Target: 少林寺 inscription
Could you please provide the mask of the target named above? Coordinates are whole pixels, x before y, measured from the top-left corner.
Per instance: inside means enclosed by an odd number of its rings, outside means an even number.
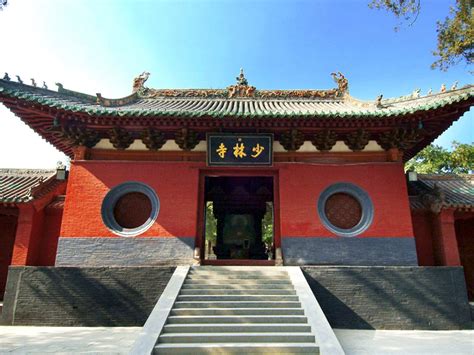
[[[273,141],[273,136],[270,134],[246,134],[242,135],[228,134],[208,134],[207,139],[207,161],[209,166],[256,166],[260,165],[267,166],[272,165]]]

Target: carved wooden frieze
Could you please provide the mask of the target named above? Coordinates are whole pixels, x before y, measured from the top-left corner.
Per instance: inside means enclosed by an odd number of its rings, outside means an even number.
[[[145,145],[148,149],[156,151],[157,150],[161,149],[162,147],[166,142],[166,138],[164,134],[164,133],[158,131],[152,128],[147,128],[142,134],[142,140]]]
[[[380,146],[387,150],[394,148],[397,148],[402,150],[406,150],[412,147],[423,139],[423,134],[422,130],[418,129],[410,128],[399,128],[384,132],[380,134],[377,140]]]
[[[351,150],[356,151],[362,151],[368,143],[369,141],[369,134],[365,131],[361,129],[360,128],[359,130],[349,133],[344,140],[345,143]]]
[[[127,149],[133,142],[134,140],[133,136],[126,130],[119,127],[115,127],[110,130],[109,131],[109,138],[114,148],[121,150]]]
[[[59,127],[59,135],[68,140],[72,146],[84,146],[90,148],[94,147],[98,143],[100,139],[98,132],[79,125],[67,125]]]
[[[334,132],[329,130],[325,130],[315,134],[312,143],[318,150],[323,151],[330,151],[332,148],[336,143],[337,139],[337,134]]]
[[[199,142],[199,139],[197,133],[187,128],[183,128],[175,134],[175,141],[178,146],[182,149],[188,151],[194,149]]]
[[[292,129],[292,130],[282,133],[279,140],[281,145],[288,151],[295,151],[299,149],[304,143],[304,134],[296,129]]]

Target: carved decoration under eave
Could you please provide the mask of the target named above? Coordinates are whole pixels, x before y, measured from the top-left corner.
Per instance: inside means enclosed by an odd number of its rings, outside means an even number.
[[[337,141],[337,134],[334,132],[329,130],[325,130],[315,134],[312,143],[319,151],[330,151]]]
[[[182,149],[188,151],[194,149],[199,142],[199,139],[197,133],[193,131],[186,128],[183,128],[175,134],[175,141],[178,146]]]
[[[379,135],[377,141],[381,147],[387,150],[394,148],[406,150],[412,147],[423,139],[423,129],[405,128],[398,128],[390,131],[385,132]]]
[[[348,79],[340,72],[335,73],[334,71],[331,75],[338,86],[337,92],[337,96],[339,97],[344,96],[344,94],[349,93],[349,88]]]
[[[441,210],[445,201],[445,195],[444,191],[441,190],[437,184],[436,182],[433,187],[432,191],[428,192],[426,192],[420,196],[422,202],[425,207],[434,213],[439,213]]]
[[[114,148],[121,150],[127,149],[133,142],[134,140],[133,136],[126,130],[123,129],[119,127],[115,127],[110,130],[109,131],[109,139]]]
[[[351,150],[356,151],[362,151],[368,143],[369,141],[369,134],[365,131],[361,129],[357,130],[348,134],[347,135],[344,141],[344,142]]]
[[[299,149],[304,143],[304,134],[296,129],[292,129],[292,130],[282,133],[279,141],[282,146],[288,151],[295,151]]]
[[[152,128],[147,128],[142,134],[142,141],[148,149],[155,151],[161,149],[162,147],[166,142],[166,138],[164,134],[164,133],[158,131]]]
[[[53,130],[58,130],[60,136],[68,140],[72,146],[83,146],[88,148],[92,148],[99,142],[100,138],[98,132],[93,130],[88,129],[85,127],[77,125],[65,125]]]

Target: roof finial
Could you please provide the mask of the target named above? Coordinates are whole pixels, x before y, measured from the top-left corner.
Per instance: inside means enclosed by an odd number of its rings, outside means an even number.
[[[23,84],[23,82],[20,77],[19,75],[16,75],[18,83]]]
[[[414,90],[411,95],[412,98],[419,98],[420,96],[421,89],[418,88]]]
[[[43,81],[43,85],[42,88],[44,89],[48,89],[48,87],[45,82],[46,81]]]
[[[248,86],[248,82],[246,78],[245,77],[243,68],[240,68],[240,73],[238,77],[236,77],[237,85],[239,85]]]
[[[10,81],[11,80],[7,72],[5,72],[5,74],[3,78],[3,80]]]
[[[427,95],[432,95],[432,88],[430,88],[427,93]]]
[[[133,84],[132,93],[138,92],[139,91],[144,88],[144,84],[148,79],[150,75],[150,73],[145,71],[140,74],[140,75],[135,78],[134,77]]]
[[[452,84],[451,89],[452,90],[456,90],[457,89],[458,81],[456,81]]]
[[[338,73],[332,72],[331,75],[338,86],[337,95],[338,96],[342,96],[346,93],[348,93],[348,79],[340,72],[336,72]]]
[[[30,79],[33,87],[37,87],[37,84],[34,78],[32,78]]]
[[[383,108],[382,103],[383,94],[381,94],[377,96],[376,101],[376,107],[379,108]]]
[[[446,85],[444,83],[441,85],[440,92],[442,93],[446,92]]]

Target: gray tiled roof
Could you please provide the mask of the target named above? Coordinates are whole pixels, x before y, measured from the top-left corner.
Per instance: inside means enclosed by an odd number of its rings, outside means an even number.
[[[412,209],[425,209],[426,207],[420,198],[421,195],[433,192],[436,185],[442,195],[442,206],[446,208],[469,209],[474,208],[474,175],[472,174],[459,175],[449,174],[418,174],[418,181],[410,183],[411,190],[418,194],[415,196],[410,196],[410,204]]]
[[[16,98],[26,101],[73,112],[80,112],[98,116],[104,115],[123,116],[158,116],[162,115],[200,117],[198,116],[233,117],[281,117],[296,116],[345,118],[381,117],[407,114],[439,108],[452,103],[474,98],[474,86],[469,86],[456,90],[420,97],[409,96],[394,99],[382,100],[378,107],[374,101],[368,102],[357,100],[349,96],[329,98],[300,98],[293,96],[273,98],[266,98],[258,97],[252,98],[164,97],[144,98],[137,94],[121,99],[100,101],[97,97],[62,89],[58,92],[39,88],[10,81],[0,80],[0,96]],[[107,105],[103,102],[114,102]]]
[[[63,181],[56,180],[56,170],[21,169],[0,169],[0,203],[23,203],[31,201],[42,196],[50,191],[63,182]]]

